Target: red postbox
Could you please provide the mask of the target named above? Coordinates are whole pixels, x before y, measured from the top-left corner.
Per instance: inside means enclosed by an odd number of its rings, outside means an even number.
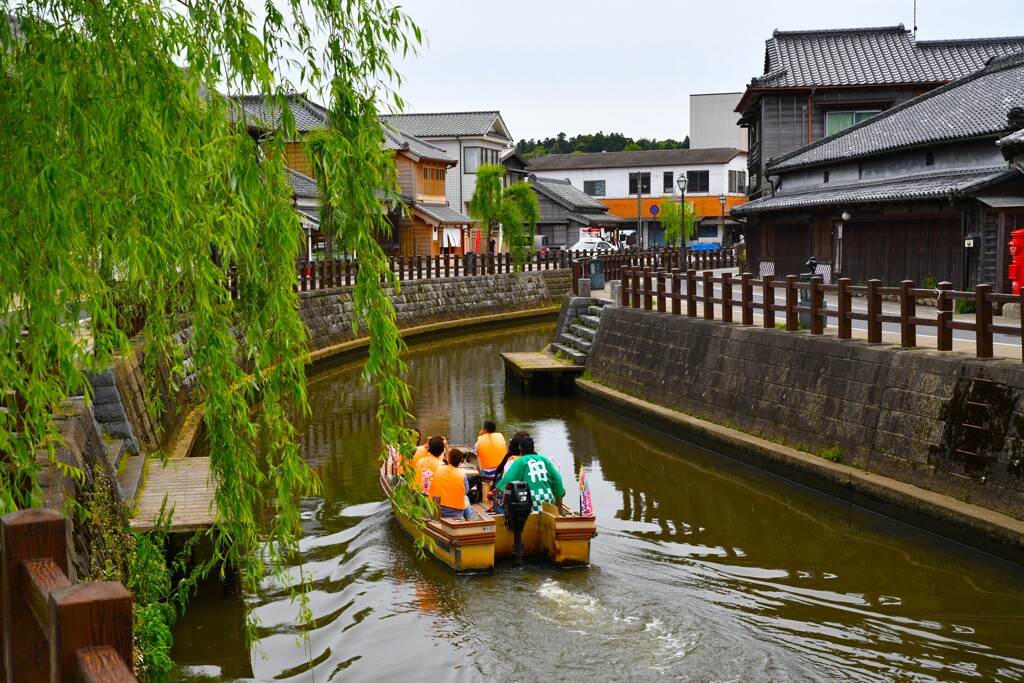
[[[1024,229],[1011,231],[1011,239],[1008,245],[1011,261],[1008,265],[1008,275],[1012,285],[1012,293],[1016,295],[1020,293],[1021,284],[1024,279]]]

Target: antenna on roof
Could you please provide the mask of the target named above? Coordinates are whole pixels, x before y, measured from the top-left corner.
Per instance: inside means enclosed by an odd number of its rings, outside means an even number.
[[[914,0],[913,5],[913,32],[915,39],[918,28],[917,24],[916,17],[917,0]]]

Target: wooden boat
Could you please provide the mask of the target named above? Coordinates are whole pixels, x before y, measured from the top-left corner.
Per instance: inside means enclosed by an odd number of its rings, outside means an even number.
[[[489,485],[484,484],[484,503],[473,504],[472,520],[436,516],[419,526],[396,508],[392,495],[395,478],[388,463],[383,463],[380,472],[381,486],[402,529],[415,540],[423,537],[433,542],[427,544],[426,551],[441,563],[459,573],[488,572],[493,570],[496,559],[514,557],[514,533],[506,527],[504,515],[487,513]],[[563,504],[560,511],[555,505],[544,503],[542,511],[530,514],[522,534],[524,557],[545,557],[558,566],[578,566],[590,564],[590,541],[596,534],[596,517],[576,514]],[[456,446],[465,453],[472,453],[471,448]]]

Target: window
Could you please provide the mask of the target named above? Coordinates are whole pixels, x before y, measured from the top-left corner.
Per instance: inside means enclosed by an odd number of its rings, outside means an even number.
[[[861,111],[835,111],[826,113],[826,135],[832,135],[847,128],[866,120],[879,113],[882,110],[863,110]]]
[[[485,164],[498,164],[500,159],[500,150],[480,147],[464,147],[464,169],[465,173],[475,173],[479,166]]]
[[[712,222],[699,222],[697,229],[697,238],[708,238],[715,239],[719,238],[719,224]]]
[[[436,167],[425,167],[422,169],[423,181],[422,195],[445,196],[445,169]]]
[[[729,173],[729,193],[746,193],[746,172],[730,170]]]
[[[828,171],[824,171],[823,176],[823,183],[829,183],[830,179],[830,172]]]
[[[645,173],[640,173],[641,193],[646,194],[651,194],[651,181],[649,172],[643,172]],[[637,173],[629,173],[629,194],[637,195]]]
[[[705,193],[709,192],[709,171],[687,171],[687,179],[688,181],[687,192],[698,193]]]
[[[674,190],[674,181],[673,172],[668,171],[663,173],[663,191],[667,193],[672,193]]]
[[[592,181],[584,181],[583,186],[584,192],[591,196],[605,196],[606,191],[605,186],[605,180],[594,180]]]

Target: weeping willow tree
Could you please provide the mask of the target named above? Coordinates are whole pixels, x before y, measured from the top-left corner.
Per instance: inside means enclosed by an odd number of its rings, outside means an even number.
[[[520,181],[507,188],[503,186],[505,168],[501,165],[484,164],[477,169],[475,189],[468,206],[470,217],[481,221],[486,228],[492,230],[500,226],[509,249],[515,270],[521,271],[528,257],[527,244],[531,251],[540,214],[536,193],[528,182]],[[524,222],[528,227],[528,231],[524,230]]]
[[[299,86],[323,94],[331,103],[332,136],[321,160],[334,212],[344,217],[346,239],[364,260],[355,299],[373,340],[365,375],[380,386],[383,432],[397,443],[410,397],[400,378],[399,341],[389,300],[378,278],[387,268],[372,237],[381,227],[382,210],[373,188],[389,188],[394,166],[383,150],[377,103],[402,103],[385,83],[397,81],[391,55],[416,49],[421,32],[402,12],[381,0],[285,0],[267,5],[260,25],[241,0],[183,0],[174,6],[155,0],[27,0],[2,4],[7,18],[0,18],[0,302],[0,513],[43,504],[42,469],[56,466],[54,412],[69,395],[89,390],[82,372],[108,368],[114,355],[133,352],[117,311],[129,308],[144,311],[145,359],[172,367],[172,377],[194,372],[204,401],[218,516],[214,537],[216,558],[241,567],[245,588],[254,590],[267,569],[282,576],[301,532],[298,499],[319,489],[317,479],[300,458],[288,411],[293,404],[306,411],[307,335],[292,288],[303,236],[283,169],[284,141],[298,138],[285,95]],[[260,93],[273,116],[260,122],[262,150],[248,133],[254,125],[220,93]],[[228,268],[237,269],[237,300],[227,289]],[[173,341],[184,326],[192,329],[186,347]]]
[[[660,212],[658,218],[665,230],[665,243],[669,246],[679,246],[681,239],[691,240],[696,234],[696,226],[691,203],[685,203],[685,209],[668,197],[663,197],[660,203]]]

